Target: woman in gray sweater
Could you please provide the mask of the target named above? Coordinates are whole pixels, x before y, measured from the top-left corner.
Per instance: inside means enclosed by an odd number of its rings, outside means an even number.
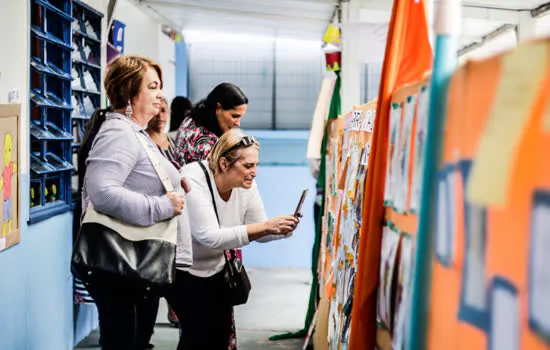
[[[128,224],[145,227],[178,216],[178,240],[185,240],[184,227],[189,225],[186,214],[180,216],[184,211],[184,194],[179,192],[166,192],[143,146],[138,140],[136,133],[143,134],[175,188],[180,188],[180,177],[178,172],[169,161],[163,157],[145,131],[148,122],[159,112],[162,96],[162,73],[159,65],[148,59],[136,56],[121,56],[110,63],[105,80],[105,87],[113,112],[108,113],[96,136],[86,161],[87,165],[83,189],[83,209],[91,202],[95,210]],[[148,316],[150,305],[158,296],[147,290],[137,290],[122,283],[98,279],[86,286],[98,307],[102,345],[103,350],[142,350],[148,348],[148,341],[153,329],[155,320]],[[177,261],[178,266],[191,266],[192,260],[189,234],[187,243],[178,242],[182,248]]]

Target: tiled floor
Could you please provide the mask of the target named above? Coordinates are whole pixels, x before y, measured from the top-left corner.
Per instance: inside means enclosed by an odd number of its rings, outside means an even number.
[[[299,330],[303,325],[308,300],[311,277],[310,271],[306,269],[274,268],[249,268],[248,270],[253,287],[249,301],[246,305],[237,307],[236,312],[237,333],[239,346],[239,350],[264,350],[287,349],[297,350],[302,348],[303,339],[299,339],[279,341],[269,341],[268,338],[272,335],[284,332]],[[166,304],[162,299],[154,335],[152,341],[155,346],[155,350],[175,350],[177,345],[178,330],[169,326],[166,319]],[[75,349],[99,350],[98,343],[98,335],[96,330]]]

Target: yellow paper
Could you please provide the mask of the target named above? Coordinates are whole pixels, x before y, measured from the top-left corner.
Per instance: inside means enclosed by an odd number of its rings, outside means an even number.
[[[339,28],[335,27],[334,25],[330,24],[327,29],[323,37],[323,41],[327,43],[334,44],[336,45],[340,43],[340,32]]]
[[[512,167],[516,148],[519,147],[521,136],[530,115],[532,106],[537,96],[537,92],[546,72],[547,58],[547,42],[534,42],[520,45],[517,49],[507,54],[503,58],[500,82],[496,95],[493,108],[480,143],[480,147],[473,164],[471,178],[466,192],[471,202],[482,205],[504,205],[506,202]]]

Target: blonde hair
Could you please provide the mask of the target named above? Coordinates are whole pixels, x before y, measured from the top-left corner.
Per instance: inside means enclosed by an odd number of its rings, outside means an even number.
[[[247,136],[240,128],[232,128],[221,136],[210,152],[207,157],[208,164],[213,173],[217,174],[221,172],[220,162],[221,158],[226,158],[229,162],[231,167],[240,157],[240,151],[245,148],[252,147],[256,147],[259,151],[260,147],[258,140],[249,145],[243,145],[233,148]]]
[[[135,55],[123,55],[114,59],[109,63],[104,85],[105,85],[106,94],[113,109],[118,109],[126,107],[129,101],[136,97],[139,93],[140,88],[145,74],[148,68],[154,69],[158,74],[160,81],[160,89],[163,85],[162,74],[162,70],[159,64],[147,58]]]

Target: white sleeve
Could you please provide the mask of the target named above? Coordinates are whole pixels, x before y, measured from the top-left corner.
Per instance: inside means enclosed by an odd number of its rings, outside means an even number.
[[[188,209],[187,194],[186,196],[183,211],[179,218],[178,225],[179,223],[177,246],[176,267],[183,268],[187,267],[192,266],[193,259],[192,248],[192,242]]]
[[[222,250],[239,248],[249,243],[247,230],[245,225],[241,225],[233,227],[220,228],[218,222],[211,199],[211,195],[203,174],[198,174],[202,179],[197,180],[197,176],[187,176],[190,182],[191,190],[187,195],[187,199],[189,220],[189,225],[193,238],[202,245],[209,248]]]
[[[267,221],[267,217],[265,211],[264,205],[260,195],[258,189],[256,182],[254,182],[250,190],[250,197],[245,214],[245,224],[249,224],[260,223]],[[266,243],[275,240],[283,239],[289,237],[293,234],[291,233],[287,235],[269,235],[265,236],[255,241],[262,243]]]

